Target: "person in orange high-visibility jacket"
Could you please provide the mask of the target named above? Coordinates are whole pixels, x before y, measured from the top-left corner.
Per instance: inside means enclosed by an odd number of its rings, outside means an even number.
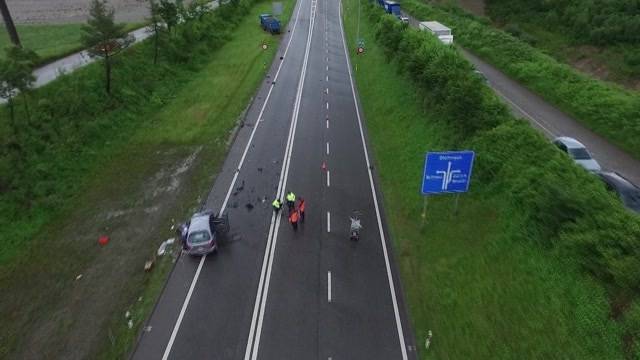
[[[294,210],[290,212],[289,217],[289,221],[291,224],[295,232],[296,229],[297,230],[299,218],[300,218],[300,214],[298,209],[294,209]]]
[[[300,219],[301,223],[304,223],[305,217],[305,202],[304,198],[300,197],[299,199],[298,210],[300,214]]]

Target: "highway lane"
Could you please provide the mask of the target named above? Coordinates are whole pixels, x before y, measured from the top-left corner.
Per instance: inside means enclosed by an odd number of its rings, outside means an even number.
[[[383,227],[372,197],[373,177],[367,165],[349,74],[338,14],[338,0],[300,0],[279,50],[285,60],[275,62],[249,111],[205,205],[212,209],[224,208],[230,218],[232,232],[217,254],[202,259],[180,256],[132,357],[136,359],[216,358],[221,359],[307,359],[324,358],[403,359],[416,357],[413,341],[390,246],[379,232]],[[305,197],[309,203],[306,222],[294,235],[285,217],[271,215],[270,201],[289,188]],[[350,208],[363,210],[363,240],[358,244],[349,243],[347,213]],[[321,164],[331,152],[333,169],[323,174]],[[329,232],[327,213],[335,211],[336,230]],[[329,271],[333,273],[334,297],[328,302]],[[330,172],[335,174],[335,186],[326,177]]]
[[[542,132],[547,138],[552,139],[559,136],[571,136],[584,144],[604,169],[618,172],[634,183],[640,186],[640,160],[633,157],[620,148],[589,129],[573,118],[545,100],[540,96],[506,75],[496,68],[460,46],[456,45],[462,55],[484,74],[488,81],[488,85],[493,89],[498,96],[502,98],[516,116],[525,119]],[[418,28],[419,21],[407,13],[402,13],[409,18],[411,26]]]
[[[381,237],[376,208],[363,143],[343,40],[338,0],[324,0],[317,3],[306,81],[303,91],[287,187],[305,198],[307,205],[307,220],[296,232],[285,221],[279,229],[271,268],[268,272],[269,283],[255,337],[248,359],[404,359],[416,357],[413,338],[404,305],[389,243]],[[362,212],[363,229],[361,242],[355,243],[349,241],[349,216],[352,209]]]
[[[275,60],[246,115],[244,125],[240,128],[221,171],[203,207],[218,211],[226,203],[225,210],[229,215],[232,231],[224,240],[218,254],[207,256],[202,265],[199,258],[180,256],[147,324],[149,331],[144,331],[132,356],[133,359],[162,359],[204,358],[235,359],[242,358],[246,344],[260,271],[260,267],[265,251],[265,240],[272,211],[270,205],[278,183],[290,120],[288,114],[292,111],[295,86],[289,86],[298,82],[309,22],[307,0],[298,3],[278,51],[278,56],[284,56],[283,60]]]

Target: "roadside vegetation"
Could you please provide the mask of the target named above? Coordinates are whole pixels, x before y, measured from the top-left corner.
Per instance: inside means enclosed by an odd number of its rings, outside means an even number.
[[[157,60],[153,38],[123,51],[114,62],[111,94],[106,93],[103,61],[97,62],[14,99],[16,105],[15,124],[11,124],[8,107],[0,109],[0,284],[4,296],[0,300],[0,358],[50,357],[67,358],[125,358],[161,290],[174,259],[170,254],[157,258],[153,255],[162,240],[172,237],[171,224],[199,207],[224,159],[232,132],[255,90],[262,80],[276,52],[278,38],[262,32],[257,21],[258,15],[270,9],[271,3],[240,0],[227,3],[212,12],[198,11],[196,3],[182,13],[188,20],[160,34]],[[293,0],[284,2],[284,25],[292,11]],[[96,240],[102,235],[110,235],[111,241],[101,249]],[[156,260],[152,272],[143,272],[145,261]],[[266,51],[260,47],[264,43],[270,45]]]
[[[16,25],[23,47],[33,50],[39,57],[38,64],[46,64],[63,57],[82,50],[81,31],[83,24],[79,23],[72,23],[68,24],[50,24]],[[0,31],[0,49],[4,49],[11,45],[10,39],[5,31]],[[145,25],[141,23],[127,23],[125,26],[125,31],[132,31]],[[0,60],[5,57],[4,51],[0,51]]]
[[[640,80],[640,19],[640,3],[626,0],[600,1],[571,0],[558,2],[518,0],[487,0],[487,13],[494,22],[505,30],[537,47],[545,50],[563,61],[575,64],[586,63],[591,60],[592,72],[598,73],[597,67],[605,67],[604,71],[600,70],[598,76],[630,85],[637,85]]]
[[[363,3],[363,14],[359,29],[367,44],[365,55],[351,54],[352,62],[358,65],[355,75],[385,200],[385,205],[421,359],[554,359],[608,359],[633,358],[640,355],[640,299],[637,273],[640,269],[640,219],[626,209],[608,193],[597,179],[574,164],[524,121],[515,118],[473,71],[472,66],[454,48],[445,46],[425,33],[409,28],[394,17],[385,15],[378,7]],[[424,224],[421,219],[423,201],[419,188],[426,151],[469,149],[477,152],[470,193],[461,195],[456,215],[453,196],[429,197]],[[346,32],[352,49],[356,47],[357,0],[346,0],[344,17]],[[433,332],[429,350],[423,347],[429,330]]]
[[[478,18],[455,7],[438,7],[426,4],[418,0],[404,0],[403,7],[416,18],[437,20],[452,28],[457,43],[481,57],[569,114],[589,128],[623,149],[636,158],[640,158],[640,128],[637,120],[640,116],[640,94],[610,83],[597,80],[583,74],[569,66],[559,62],[523,41],[503,31],[492,27],[486,19]]]

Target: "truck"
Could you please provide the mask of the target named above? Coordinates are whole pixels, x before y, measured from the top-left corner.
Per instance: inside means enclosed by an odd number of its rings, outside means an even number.
[[[384,8],[387,13],[392,14],[400,18],[401,14],[400,4],[394,1],[390,1],[384,0]]]
[[[425,21],[419,23],[420,30],[426,31],[434,35],[443,43],[447,45],[453,44],[453,37],[451,29],[440,23],[436,21]]]
[[[280,21],[274,17],[270,14],[262,14],[258,17],[260,18],[260,22],[262,29],[271,33],[272,34],[279,34],[280,32]]]

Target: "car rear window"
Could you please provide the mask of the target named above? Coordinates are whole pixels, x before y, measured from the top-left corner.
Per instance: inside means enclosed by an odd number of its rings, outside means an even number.
[[[571,148],[570,147],[569,152],[572,157],[577,160],[587,160],[591,159],[591,157],[587,150],[583,148]]]
[[[197,231],[192,233],[190,233],[188,238],[188,242],[192,244],[199,244],[207,242],[210,240],[210,236],[208,232],[206,231]]]

